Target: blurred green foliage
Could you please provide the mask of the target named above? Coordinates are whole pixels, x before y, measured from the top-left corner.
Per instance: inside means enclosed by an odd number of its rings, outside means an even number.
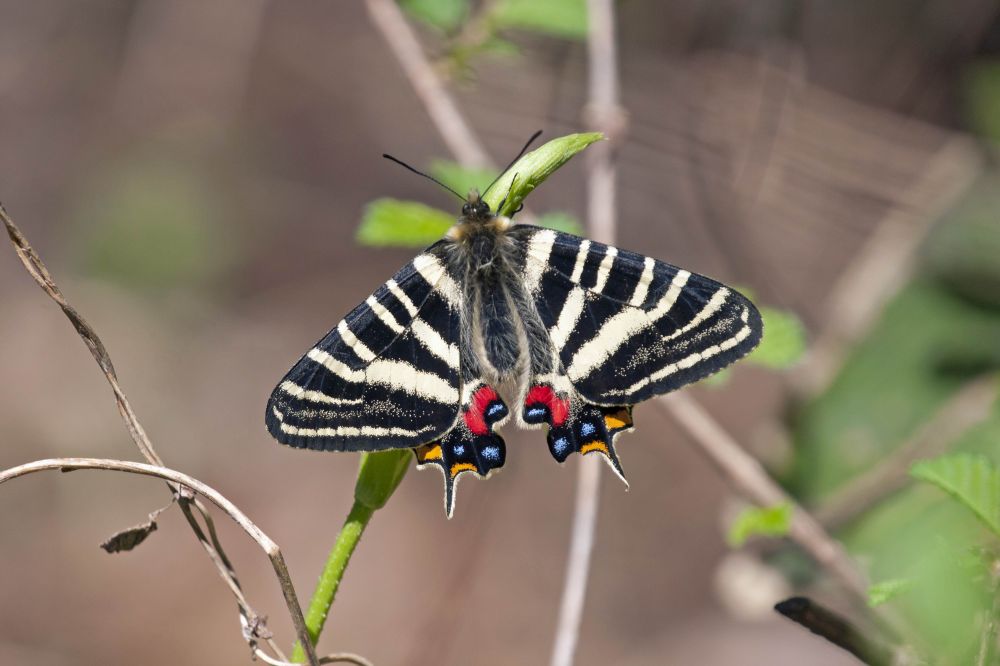
[[[741,546],[752,536],[786,536],[790,527],[794,507],[789,503],[785,502],[771,507],[749,507],[740,512],[730,527],[727,536],[727,542],[732,548]]]
[[[498,0],[494,2],[483,3],[478,9],[483,14],[476,16],[476,23],[485,28],[483,43],[496,39],[495,31],[510,30],[524,30],[566,39],[583,39],[587,32],[587,14],[585,0]],[[466,18],[472,15],[473,9],[469,0],[400,0],[400,6],[413,17],[439,30],[448,33],[458,30]]]
[[[989,459],[982,455],[964,454],[951,454],[928,460],[919,461],[911,467],[910,474],[915,478],[933,484],[953,497],[977,516],[996,534],[1000,537],[1000,470]]]
[[[585,0],[500,0],[484,2],[473,5],[469,0],[400,0],[400,6],[414,18],[435,29],[442,36],[440,70],[462,78],[470,78],[473,58],[480,55],[515,56],[520,53],[519,46],[505,36],[512,31],[533,33],[562,39],[579,40],[585,38],[587,31],[587,16]]]
[[[456,30],[463,22],[469,11],[469,0],[400,0],[400,6],[413,17],[440,30],[448,32]]]
[[[881,605],[900,595],[912,588],[914,582],[910,579],[897,578],[887,580],[871,585],[868,590],[868,600],[869,606],[874,607]]]
[[[928,274],[945,284],[957,294],[988,307],[1000,308],[1000,196],[1000,172],[990,171],[985,173],[954,208],[934,228],[922,252]],[[994,355],[1000,352],[1000,345],[989,346]],[[1000,124],[1000,107],[993,118]]]
[[[1000,207],[1000,176],[988,172],[938,223],[926,240],[916,276],[889,302],[870,331],[849,353],[829,388],[803,405],[791,417],[795,457],[784,483],[799,499],[815,505],[854,477],[882,463],[896,448],[905,444],[933,418],[940,407],[970,381],[1000,371],[1000,227],[994,212]],[[937,442],[953,453],[913,466],[912,477],[928,483],[915,483],[866,509],[838,534],[854,557],[865,562],[872,579],[887,581],[869,591],[871,603],[892,603],[932,652],[932,663],[970,663],[980,638],[982,617],[993,604],[989,570],[998,553],[997,531],[1000,526],[1000,475],[994,462],[1000,455],[1000,415],[999,411],[950,442]]]
[[[99,174],[86,185],[73,214],[72,252],[74,261],[86,272],[134,289],[160,291],[178,288],[206,288],[229,268],[237,258],[239,250],[220,229],[221,204],[203,179],[192,173],[188,166],[154,158],[148,159],[139,157]]]
[[[803,325],[797,316],[788,311],[762,306],[760,310],[764,325],[764,335],[758,347],[747,356],[747,361],[772,369],[784,369],[790,367],[801,358],[806,349],[806,333]]]
[[[587,33],[587,13],[585,0],[498,0],[493,13],[493,20],[499,29],[519,29],[528,30],[563,38],[579,40],[585,38]]]
[[[966,65],[961,78],[961,93],[966,124],[974,132],[995,142],[1000,142],[1000,59],[992,58],[984,58]]]
[[[420,203],[389,198],[381,198],[368,204],[356,234],[357,241],[363,245],[380,246],[425,247],[442,238],[444,234],[455,222],[456,216]]]
[[[923,278],[908,285],[891,301],[870,333],[850,354],[831,386],[820,396],[803,406],[795,416],[794,440],[796,453],[791,474],[784,480],[804,500],[815,502],[855,475],[870,468],[914,434],[925,421],[971,377],[990,368],[967,364],[970,341],[994,341],[1000,339],[1000,314],[959,298],[940,284]]]

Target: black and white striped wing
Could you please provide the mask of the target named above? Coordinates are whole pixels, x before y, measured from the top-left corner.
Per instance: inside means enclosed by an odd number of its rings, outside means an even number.
[[[510,232],[523,248],[526,287],[546,328],[565,373],[576,391],[586,400],[599,405],[631,405],[704,378],[743,357],[757,345],[762,335],[762,323],[756,307],[740,293],[711,279],[644,256],[560,232],[520,224]]]
[[[455,424],[460,404],[460,360],[458,347],[461,315],[460,290],[440,254],[440,245],[434,245],[409,263],[339,323],[295,364],[271,395],[266,408],[266,424],[271,434],[280,442],[296,447],[325,450],[367,451],[415,447],[445,435]]]

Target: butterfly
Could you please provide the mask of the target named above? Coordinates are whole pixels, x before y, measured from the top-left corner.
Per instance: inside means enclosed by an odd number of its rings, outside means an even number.
[[[266,425],[273,438],[291,447],[335,451],[374,451],[413,448],[418,467],[436,466],[444,473],[446,516],[454,514],[456,481],[466,472],[485,477],[505,464],[506,444],[497,431],[513,416],[522,428],[545,428],[549,452],[561,464],[573,453],[600,455],[624,482],[625,478],[614,442],[619,434],[633,429],[632,406],[701,379],[745,356],[762,338],[762,320],[755,306],[737,291],[714,280],[646,256],[550,229],[515,222],[494,212],[475,190],[469,191],[456,223],[443,238],[423,251],[359,305],[301,357],[275,388],[266,406]],[[410,170],[434,180],[406,164],[386,155]]]

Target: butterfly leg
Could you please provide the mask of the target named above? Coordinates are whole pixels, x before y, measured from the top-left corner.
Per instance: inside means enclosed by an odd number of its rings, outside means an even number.
[[[631,406],[616,406],[606,407],[586,403],[573,393],[559,392],[548,384],[532,385],[526,394],[522,419],[529,424],[546,423],[549,427],[547,439],[550,452],[558,462],[563,463],[571,453],[577,452],[585,455],[593,453],[600,453],[620,478],[627,484],[613,441],[617,435],[632,428]]]
[[[505,444],[503,439],[492,429],[503,422],[509,414],[508,408],[493,388],[481,382],[468,392],[458,424],[441,439],[415,448],[418,469],[431,464],[439,467],[444,475],[445,489],[445,510],[448,517],[453,515],[455,500],[455,489],[458,477],[465,472],[473,472],[482,477],[486,477],[494,470],[502,467],[505,461]]]

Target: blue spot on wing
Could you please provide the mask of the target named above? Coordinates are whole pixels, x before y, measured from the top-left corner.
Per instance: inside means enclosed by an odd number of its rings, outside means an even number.
[[[505,411],[505,406],[501,403],[496,403],[489,407],[487,414],[491,416],[501,412]]]
[[[596,427],[592,423],[586,422],[581,425],[581,435],[586,436],[592,435],[596,431]]]
[[[453,446],[453,453],[457,456],[462,456],[465,452],[465,444],[458,444]]]
[[[494,461],[498,460],[500,456],[499,448],[495,446],[488,446],[483,448],[481,452],[482,457],[486,458],[487,460]]]
[[[560,437],[553,442],[553,447],[556,452],[560,454],[564,452],[569,448],[569,444],[568,440],[564,437]]]

